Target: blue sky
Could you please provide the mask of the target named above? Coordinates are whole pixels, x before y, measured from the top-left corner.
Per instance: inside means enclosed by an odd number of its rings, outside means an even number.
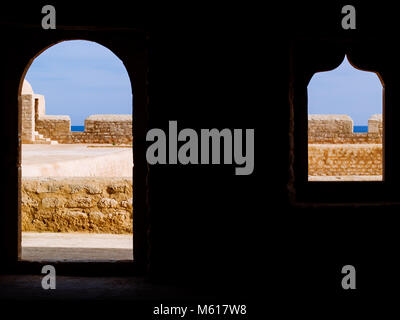
[[[346,56],[342,63],[336,69],[326,72],[321,72],[314,74],[308,85],[308,114],[348,114],[353,120],[353,124],[366,126],[371,115],[379,113],[382,113],[382,85],[376,73],[372,72],[363,71],[355,69],[348,61]]]
[[[86,117],[93,114],[132,114],[132,94],[129,76],[121,60],[107,48],[94,42],[78,40],[60,42],[47,49],[34,60],[27,73],[25,78],[31,85],[35,93],[44,95],[46,103],[46,114],[53,115],[69,115],[71,119],[71,125],[83,125]]]

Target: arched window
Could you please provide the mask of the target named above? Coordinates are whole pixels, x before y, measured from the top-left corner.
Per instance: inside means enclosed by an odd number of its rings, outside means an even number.
[[[308,85],[308,181],[383,181],[383,116],[383,84],[376,73],[359,70],[354,67],[345,55],[344,61],[335,69],[327,72],[318,72],[313,75]]]

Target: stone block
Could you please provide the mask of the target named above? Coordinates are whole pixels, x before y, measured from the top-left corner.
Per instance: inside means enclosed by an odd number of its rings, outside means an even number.
[[[64,202],[62,199],[55,197],[49,197],[47,198],[43,198],[41,204],[43,208],[61,208],[64,206]]]
[[[97,204],[99,208],[116,208],[118,206],[118,202],[114,199],[110,198],[102,198]]]
[[[125,185],[121,184],[112,184],[107,187],[107,192],[110,194],[121,193],[125,193],[126,187]]]

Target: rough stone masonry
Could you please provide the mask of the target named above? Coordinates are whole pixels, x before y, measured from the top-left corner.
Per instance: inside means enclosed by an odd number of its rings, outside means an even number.
[[[77,178],[59,177],[55,178],[22,178],[21,199],[21,211],[22,231],[43,232],[78,232],[111,233],[119,234],[124,233],[132,233],[133,214],[132,199],[133,194],[131,178],[105,178],[101,177]]]
[[[368,132],[364,133],[353,133],[353,121],[348,115],[313,115],[308,115],[308,176],[382,176],[382,145],[383,127],[381,114],[373,115],[368,122]]]

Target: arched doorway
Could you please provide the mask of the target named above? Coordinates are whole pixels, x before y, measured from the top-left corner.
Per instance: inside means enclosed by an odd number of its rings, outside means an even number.
[[[133,169],[132,137],[132,95],[129,77],[122,62],[108,49],[94,42],[79,40],[61,42],[48,48],[35,58],[21,79],[21,93],[19,97],[22,162],[20,188],[20,227],[22,234],[22,245],[21,260],[36,261],[109,261],[133,259],[133,195],[132,173]],[[124,90],[124,100],[119,97]]]

